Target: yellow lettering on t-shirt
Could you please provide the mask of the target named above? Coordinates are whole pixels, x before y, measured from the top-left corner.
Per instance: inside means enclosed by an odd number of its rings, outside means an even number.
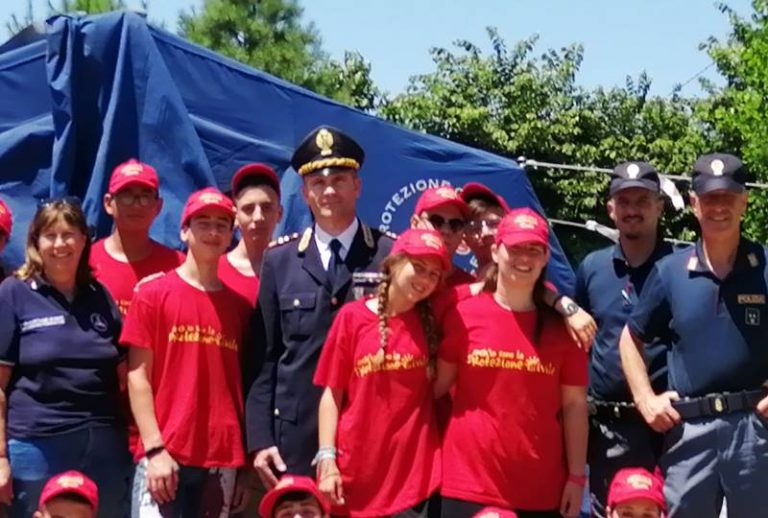
[[[206,345],[212,345],[234,351],[238,351],[239,347],[239,343],[237,339],[225,336],[220,332],[210,326],[202,327],[198,325],[174,325],[171,329],[168,335],[168,343],[198,343]]]
[[[428,361],[424,355],[416,356],[412,354],[403,354],[394,352],[385,354],[384,361],[378,365],[374,360],[376,354],[368,354],[357,360],[354,370],[355,374],[359,377],[364,377],[375,372],[388,371],[408,370],[427,367]]]
[[[542,363],[539,357],[535,356],[527,356],[523,351],[499,351],[489,348],[477,348],[470,351],[467,355],[466,361],[468,366],[483,368],[492,368],[523,371],[533,373],[551,376],[555,374],[556,368],[552,362]]]

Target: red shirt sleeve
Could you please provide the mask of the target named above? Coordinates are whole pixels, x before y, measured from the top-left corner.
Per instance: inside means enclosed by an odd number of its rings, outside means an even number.
[[[153,333],[156,324],[157,308],[152,305],[149,291],[144,285],[143,289],[139,288],[135,295],[126,315],[120,339],[122,345],[149,349],[153,349],[154,338]]]
[[[438,350],[438,358],[449,363],[459,363],[466,353],[468,337],[464,323],[461,314],[457,310],[455,306],[446,311],[442,320],[442,331],[443,339]]]
[[[560,385],[583,386],[588,385],[588,360],[587,353],[583,350],[579,348],[569,335],[564,324],[560,321],[559,339],[563,341],[564,349],[564,357],[563,364],[560,375]]]
[[[353,372],[355,334],[354,329],[354,320],[353,305],[348,305],[343,307],[334,320],[323,347],[313,381],[316,386],[347,389]]]

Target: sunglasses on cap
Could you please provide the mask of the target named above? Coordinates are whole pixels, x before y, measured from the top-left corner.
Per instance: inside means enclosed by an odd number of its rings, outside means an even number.
[[[467,223],[462,219],[457,218],[447,219],[441,216],[436,214],[432,214],[426,218],[435,230],[441,230],[447,225],[452,233],[457,233],[463,230]]]
[[[73,196],[66,196],[62,197],[55,197],[43,199],[39,200],[37,206],[38,210],[50,207],[58,204],[80,208],[83,205],[79,197]]]

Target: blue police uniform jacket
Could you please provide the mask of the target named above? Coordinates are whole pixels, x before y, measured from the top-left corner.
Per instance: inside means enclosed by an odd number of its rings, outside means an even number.
[[[765,302],[768,292],[768,272],[765,247],[743,238],[739,244],[733,269],[723,280],[717,278],[705,264],[701,241],[694,247],[673,254],[657,262],[646,282],[638,304],[633,311],[627,324],[631,334],[643,341],[648,342],[671,330],[671,347],[668,362],[670,390],[675,390],[683,397],[694,397],[715,393],[757,389],[768,379],[768,307]]]
[[[607,401],[633,401],[623,374],[618,346],[621,333],[643,289],[646,280],[656,262],[674,251],[671,244],[661,241],[643,264],[633,267],[628,264],[619,243],[591,253],[582,262],[577,270],[575,299],[580,306],[593,316],[597,324],[598,329],[590,354],[589,372],[590,384],[590,394],[598,400]],[[667,390],[667,349],[669,340],[667,336],[656,338],[646,346],[645,355],[649,375],[654,390],[658,393]]]
[[[352,280],[354,272],[378,272],[381,261],[389,254],[393,241],[392,236],[366,226],[360,223],[334,287],[330,287],[311,228],[290,238],[281,238],[277,245],[267,250],[262,263],[258,301],[251,333],[256,357],[248,361],[256,367],[246,398],[246,426],[248,450],[252,452],[276,445],[290,472],[296,474],[311,474],[310,464],[317,450],[317,412],[322,389],[312,383],[320,353],[333,319],[341,305],[353,298]]]

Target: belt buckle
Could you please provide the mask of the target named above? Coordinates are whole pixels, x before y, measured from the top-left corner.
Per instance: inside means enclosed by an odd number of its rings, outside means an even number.
[[[715,414],[723,414],[727,409],[727,403],[725,397],[722,395],[715,395],[713,399],[710,402],[711,407]]]

